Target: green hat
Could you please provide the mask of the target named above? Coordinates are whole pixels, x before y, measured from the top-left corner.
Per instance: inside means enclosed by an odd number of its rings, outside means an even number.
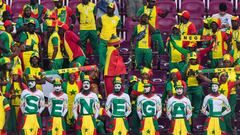
[[[6,57],[2,57],[1,59],[0,57],[0,65],[3,65],[11,62],[10,58]]]
[[[31,56],[32,57],[30,58],[35,57],[39,58],[39,56],[38,52],[36,52],[34,51]]]
[[[211,83],[211,84],[215,84],[219,85],[219,83],[218,78],[212,78]]]
[[[116,76],[113,81],[114,84],[122,84],[122,79],[120,77]]]
[[[84,77],[82,81],[89,81],[90,83],[90,76],[88,75],[84,75]]]
[[[139,81],[138,80],[137,76],[133,75],[130,77],[129,83],[130,82],[131,83],[135,81]]]
[[[36,80],[34,76],[30,74],[28,76],[28,81],[35,81]]]
[[[144,87],[152,87],[152,84],[148,81],[150,80],[145,80],[147,79],[143,80]]]
[[[54,81],[54,83],[52,84],[57,85],[61,85],[62,83],[61,79],[57,78],[55,78]]]
[[[175,85],[175,88],[183,88],[182,82],[179,80],[178,80]]]
[[[190,55],[189,59],[197,59],[197,55],[196,52],[191,52]]]

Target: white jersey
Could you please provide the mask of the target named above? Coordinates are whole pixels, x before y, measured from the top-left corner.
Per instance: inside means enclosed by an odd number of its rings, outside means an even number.
[[[25,89],[25,91],[24,89],[21,95],[21,103],[20,108],[21,106],[21,111],[25,114],[36,114],[40,113],[44,110],[45,106],[45,104],[44,95],[42,91],[38,90],[37,90],[34,92],[30,91],[29,89]]]
[[[95,117],[96,118],[97,118],[99,113],[98,114],[100,107],[100,106],[98,98],[96,94],[92,92],[91,92],[87,95],[85,95],[81,93],[79,93],[75,96],[73,108],[73,113],[76,120],[79,117],[77,116],[89,115],[93,115],[94,113]]]
[[[111,93],[113,94],[111,94],[107,97],[106,108],[107,115],[110,117],[112,116],[117,117],[128,117],[131,112],[131,104],[129,95],[125,93],[120,94],[122,95],[118,95]]]
[[[183,118],[190,119],[192,115],[192,108],[190,100],[184,96],[180,99],[179,99],[174,96],[173,96],[168,100],[167,105],[167,115],[170,120],[173,118]]]
[[[137,112],[140,119],[142,119],[144,117],[152,117],[156,116],[158,119],[161,115],[162,111],[161,98],[155,94],[153,96],[147,97],[147,96],[143,94],[144,95],[140,95],[137,99]]]
[[[54,92],[51,92],[48,99],[48,107],[49,113],[51,116],[58,117],[64,117],[66,114],[68,110],[68,98],[67,94],[63,93],[62,94],[57,96],[57,95],[54,94]]]
[[[228,99],[222,94],[217,95],[219,96],[215,96],[211,94],[210,94],[208,95],[204,98],[204,99],[202,107],[202,113],[208,116],[223,116],[231,112],[231,111],[230,104],[229,106]],[[223,113],[223,107],[227,108],[226,109]]]

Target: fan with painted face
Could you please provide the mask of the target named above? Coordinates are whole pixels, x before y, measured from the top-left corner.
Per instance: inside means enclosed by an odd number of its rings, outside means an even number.
[[[175,87],[177,96],[182,96],[184,91],[184,88],[181,81],[177,81],[176,86]]]
[[[115,93],[119,93],[121,90],[122,86],[122,82],[120,77],[115,77],[113,83],[114,87],[114,91]]]
[[[82,89],[85,91],[89,91],[91,86],[90,82],[90,78],[89,75],[85,75],[84,77],[82,87],[83,85]]]
[[[152,88],[152,84],[149,83],[149,80],[143,80],[144,86],[144,93],[146,94],[150,92],[151,92]]]
[[[219,83],[218,78],[214,78],[212,79],[211,88],[212,92],[216,93],[217,91],[218,93],[219,87]]]
[[[63,91],[62,90],[62,83],[60,79],[59,78],[55,78],[54,83],[54,91],[59,92]]]

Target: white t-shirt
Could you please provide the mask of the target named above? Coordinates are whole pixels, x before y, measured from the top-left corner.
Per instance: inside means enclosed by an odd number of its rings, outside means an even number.
[[[232,15],[227,13],[223,16],[221,16],[218,12],[217,14],[213,14],[212,17],[215,18],[219,18],[221,21],[221,25],[226,25],[227,24],[231,27],[232,26],[231,21]],[[226,31],[227,28],[223,28],[220,30],[225,31]]]

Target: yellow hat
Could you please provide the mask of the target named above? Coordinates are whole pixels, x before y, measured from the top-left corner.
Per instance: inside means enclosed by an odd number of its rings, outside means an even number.
[[[172,27],[172,29],[175,28],[180,29],[180,26],[176,24]]]
[[[211,18],[211,23],[215,22],[220,28],[221,25],[221,20],[218,18]]]
[[[36,80],[34,76],[30,74],[28,76],[28,81],[35,81]]]
[[[32,57],[30,58],[35,57],[39,58],[39,56],[38,52],[36,52],[34,51],[31,56]]]
[[[90,76],[88,75],[84,75],[84,77],[82,81],[89,81],[90,83]]]
[[[10,58],[6,57],[2,57],[1,59],[0,57],[0,65],[5,65],[3,64],[10,63],[11,62]]]
[[[143,80],[144,87],[152,87],[152,85],[149,80],[145,80],[147,79]]]
[[[191,52],[190,55],[189,59],[197,59],[197,55],[196,52]]]
[[[147,68],[148,67],[143,67],[142,71],[141,69],[141,74],[147,74],[151,76],[152,74],[152,73],[151,69]]]
[[[223,57],[223,61],[230,61],[232,64],[234,62],[233,57],[229,54],[225,54]]]
[[[54,81],[54,85],[61,85],[62,83],[61,79],[57,78],[55,78]]]
[[[36,24],[35,20],[34,19],[30,19],[28,22],[28,24]]]
[[[212,78],[211,83],[212,84],[218,84],[219,86],[219,82],[218,78]]]
[[[26,8],[30,8],[31,10],[31,6],[29,4],[25,4],[23,8],[24,11]]]
[[[113,9],[115,9],[115,4],[111,2],[111,3],[108,4],[108,8],[109,7]]]
[[[179,80],[178,80],[175,85],[175,88],[183,88],[182,82]]]
[[[239,17],[237,16],[232,16],[231,20],[234,21],[239,21]]]
[[[129,83],[130,81],[130,83],[135,81],[136,83],[138,80],[137,76],[133,75],[130,77]]]
[[[169,72],[172,73],[176,73],[180,71],[176,68],[173,69]]]
[[[114,84],[122,84],[122,79],[120,77],[116,76],[113,81]]]

